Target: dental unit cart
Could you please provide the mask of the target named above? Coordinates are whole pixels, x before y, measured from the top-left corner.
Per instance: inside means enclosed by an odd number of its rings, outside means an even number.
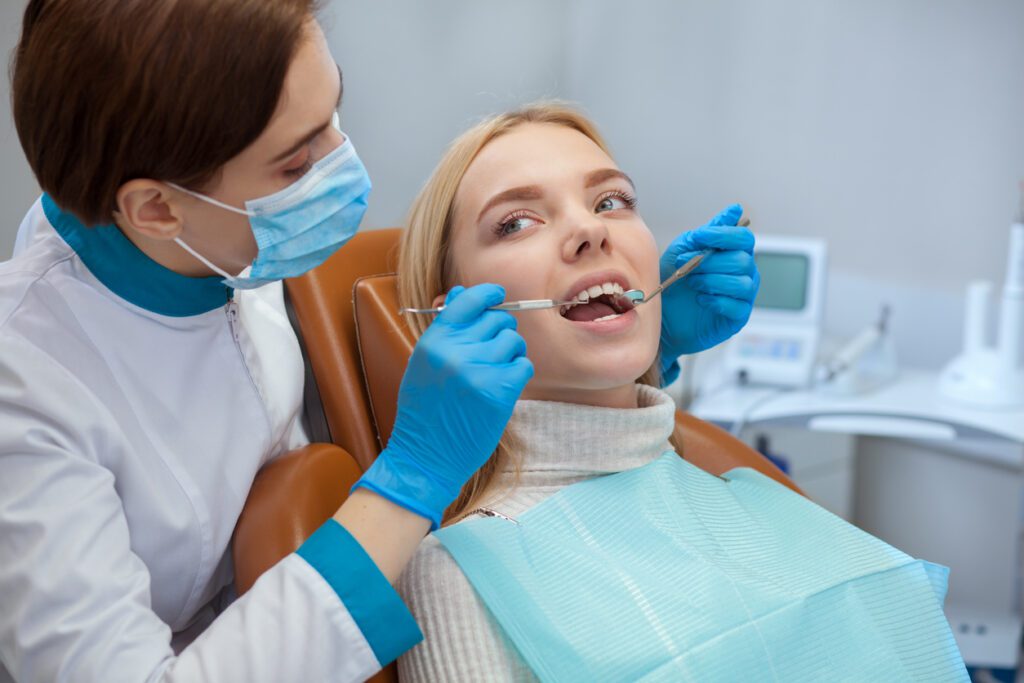
[[[827,253],[825,242],[819,239],[758,234],[754,254],[761,277],[760,288],[750,320],[743,330],[728,344],[724,361],[726,369],[732,376],[742,376],[748,384],[790,387],[809,386],[817,358],[822,325]]]

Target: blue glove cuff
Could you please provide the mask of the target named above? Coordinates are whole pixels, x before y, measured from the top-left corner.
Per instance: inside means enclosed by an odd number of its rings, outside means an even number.
[[[459,495],[459,487],[454,488],[443,485],[414,463],[385,449],[352,488],[352,492],[361,486],[404,508],[431,521],[431,532],[439,528],[443,512]]]

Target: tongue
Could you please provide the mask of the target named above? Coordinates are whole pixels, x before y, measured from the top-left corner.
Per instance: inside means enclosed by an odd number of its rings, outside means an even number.
[[[574,306],[567,311],[565,317],[573,321],[592,321],[599,318],[616,313],[616,311],[609,305],[600,301],[591,301],[591,302]]]

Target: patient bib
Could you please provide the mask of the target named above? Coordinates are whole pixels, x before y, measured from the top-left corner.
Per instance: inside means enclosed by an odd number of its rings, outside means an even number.
[[[435,532],[516,648],[541,681],[969,681],[968,676],[942,608],[949,570],[911,557],[847,523],[794,492],[750,469],[732,470],[725,481],[707,473],[671,452],[640,468],[587,481],[565,488],[512,521],[493,517],[472,519]]]

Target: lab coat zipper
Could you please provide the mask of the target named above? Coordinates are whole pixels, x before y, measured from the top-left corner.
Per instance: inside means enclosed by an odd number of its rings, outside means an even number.
[[[255,394],[259,401],[266,423],[268,431],[268,438],[272,435],[273,431],[271,420],[267,410],[266,401],[253,374],[248,362],[240,340],[238,305],[233,296],[229,296],[226,304],[225,311],[231,335],[240,360]]]
[[[238,307],[233,297],[230,297],[227,302],[226,307],[226,313],[230,330],[233,338],[240,353],[241,353],[239,334],[237,329],[238,317]],[[243,356],[243,363],[244,361],[244,354]]]

